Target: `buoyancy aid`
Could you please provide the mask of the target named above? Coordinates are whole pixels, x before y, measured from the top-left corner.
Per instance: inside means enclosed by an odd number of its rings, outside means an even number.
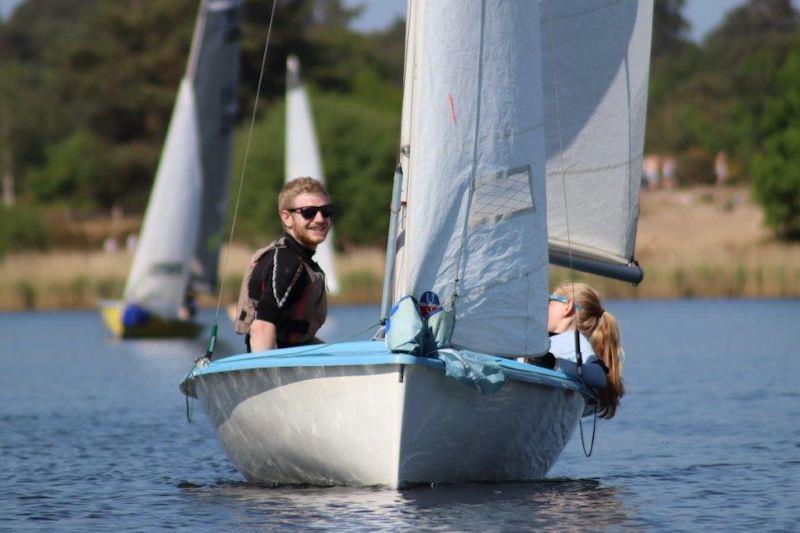
[[[577,365],[577,354],[575,348],[575,331],[571,330],[562,333],[550,336],[550,347],[549,352],[555,356],[556,360],[555,369],[575,377],[580,376],[585,383],[592,388],[599,389],[605,388],[607,381],[606,375],[607,370],[601,359],[596,355],[590,341],[583,334],[579,334],[583,368],[579,373]]]
[[[315,335],[325,321],[327,314],[327,300],[324,273],[315,270],[300,256],[301,267],[309,278],[309,282],[297,300],[293,304],[288,318],[276,324],[276,340],[278,345],[282,346],[306,344],[313,340]],[[266,253],[276,249],[275,258],[281,253],[297,253],[288,247],[284,236],[267,245],[256,251],[251,258],[249,266],[241,284],[237,309],[237,317],[234,323],[234,330],[240,334],[249,334],[251,323],[255,320],[257,300],[250,297],[249,286],[256,266]],[[284,295],[272,294],[280,307],[298,279],[301,272],[298,270]],[[272,287],[263,287],[263,290],[275,290],[274,282]]]

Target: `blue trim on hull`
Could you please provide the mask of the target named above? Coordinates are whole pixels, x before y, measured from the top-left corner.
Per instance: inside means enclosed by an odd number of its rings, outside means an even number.
[[[218,373],[232,372],[270,368],[307,367],[367,366],[384,365],[418,365],[440,370],[444,374],[445,366],[441,360],[434,358],[417,357],[406,354],[391,352],[382,341],[363,341],[295,347],[256,353],[248,353],[236,355],[213,361],[203,366],[196,366],[185,380],[192,380],[196,377]],[[572,390],[579,392],[588,397],[593,397],[592,393],[578,380],[563,373],[501,357],[495,357],[509,378],[519,381]]]

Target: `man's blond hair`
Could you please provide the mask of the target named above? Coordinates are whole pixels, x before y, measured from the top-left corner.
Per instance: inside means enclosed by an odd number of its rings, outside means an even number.
[[[330,196],[322,183],[314,178],[308,177],[301,177],[289,181],[284,186],[278,196],[278,205],[279,211],[290,209],[295,198],[304,193],[316,194],[324,196],[330,201]]]

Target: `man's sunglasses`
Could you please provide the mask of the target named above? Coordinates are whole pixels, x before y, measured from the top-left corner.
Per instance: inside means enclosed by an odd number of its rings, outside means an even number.
[[[323,217],[329,219],[334,216],[334,207],[329,204],[320,206],[310,206],[286,209],[288,211],[293,213],[297,212],[306,220],[313,220],[320,211]]]
[[[549,301],[556,301],[565,304],[572,300],[566,297],[554,294],[549,294]],[[579,310],[584,310],[577,302],[573,301],[573,306]]]

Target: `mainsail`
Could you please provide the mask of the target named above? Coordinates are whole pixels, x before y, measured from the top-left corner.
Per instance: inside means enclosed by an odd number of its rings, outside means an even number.
[[[543,353],[549,347],[545,324],[548,287],[548,272],[542,95],[542,61],[538,2],[469,2],[447,1],[427,2],[411,0],[408,11],[405,86],[401,140],[405,208],[402,214],[394,281],[395,296],[433,290],[454,307],[456,315],[453,345],[487,353],[514,355]]]
[[[295,56],[288,56],[287,61],[285,174],[286,181],[300,177],[312,177],[324,183],[325,181],[310,105],[306,90],[300,79],[300,62]],[[316,248],[315,260],[326,274],[326,282],[329,292],[336,293],[339,289],[335,268],[333,246],[333,233],[330,231],[326,240]]]
[[[176,317],[192,274],[204,286],[213,286],[216,281],[220,231],[227,195],[238,72],[239,0],[205,0],[200,8],[186,74],[181,83],[144,220],[139,242],[124,293],[125,302],[138,304],[165,318]]]
[[[578,0],[540,0],[543,59],[543,84],[547,163],[547,212],[551,261],[559,264],[631,281],[639,281],[642,273],[633,262],[638,213],[646,111],[653,4],[652,0],[608,0],[593,2]]]

